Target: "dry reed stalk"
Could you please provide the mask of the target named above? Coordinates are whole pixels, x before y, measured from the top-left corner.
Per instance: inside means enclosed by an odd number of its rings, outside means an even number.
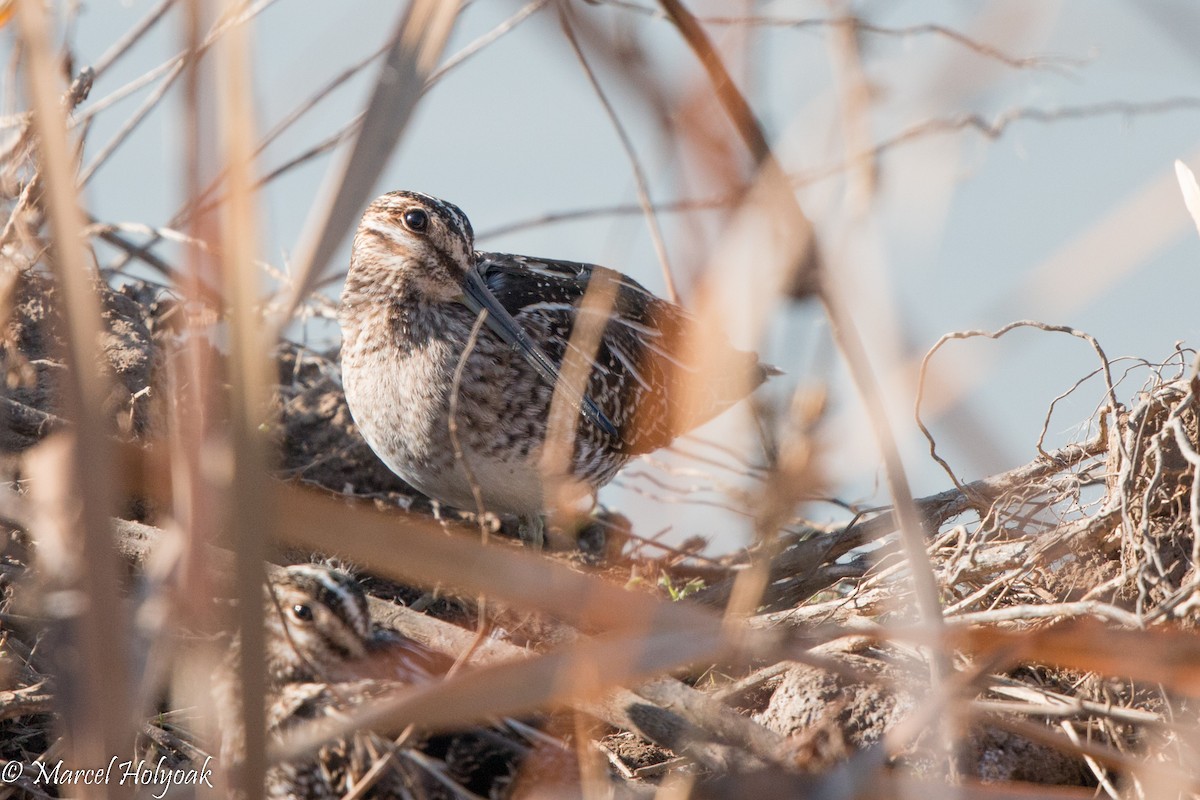
[[[579,505],[581,497],[587,497],[589,490],[571,477],[577,428],[581,418],[580,410],[591,378],[593,367],[619,291],[619,280],[607,272],[597,271],[593,275],[582,301],[566,350],[551,401],[541,466],[551,524],[566,530],[574,528],[580,520]]]
[[[228,504],[227,530],[236,552],[235,586],[237,628],[241,644],[237,669],[246,750],[233,784],[249,798],[262,792],[265,768],[266,732],[263,712],[265,690],[264,627],[262,596],[269,536],[275,517],[270,495],[266,444],[260,432],[262,415],[268,399],[266,354],[270,343],[262,322],[259,273],[254,267],[258,246],[257,217],[253,184],[254,138],[250,91],[252,70],[248,22],[234,23],[217,45],[215,68],[221,136],[220,147],[228,186],[226,200],[220,210],[220,273],[222,294],[229,310],[229,426],[220,457],[228,461],[216,481]],[[241,7],[237,0],[228,0],[223,11],[231,19]]]
[[[59,591],[80,593],[76,607],[60,609],[62,632],[77,649],[78,660],[71,664],[64,661],[61,682],[73,688],[78,704],[62,709],[73,758],[80,768],[95,768],[123,749],[131,728],[131,713],[126,622],[117,591],[116,561],[109,537],[107,520],[114,500],[107,470],[109,462],[108,424],[101,414],[109,391],[100,369],[100,311],[92,286],[94,275],[85,255],[72,146],[68,139],[66,120],[61,100],[64,88],[56,79],[46,12],[39,3],[18,2],[17,15],[25,58],[24,71],[38,149],[38,162],[52,234],[52,267],[65,300],[66,356],[72,367],[63,383],[64,405],[76,427],[61,443],[57,463],[48,454],[43,462],[43,489],[73,498],[63,534],[67,552],[77,554],[67,572],[53,577]],[[117,787],[111,791],[118,796],[127,796],[130,790]],[[101,796],[97,788],[87,788],[83,796]]]
[[[306,225],[306,234],[299,247],[294,264],[294,281],[275,328],[281,330],[297,307],[317,284],[334,251],[354,222],[371,193],[380,169],[394,149],[446,44],[459,9],[458,0],[414,0],[402,16],[395,42],[382,67],[353,146],[328,188],[319,195],[321,205],[314,208]]]

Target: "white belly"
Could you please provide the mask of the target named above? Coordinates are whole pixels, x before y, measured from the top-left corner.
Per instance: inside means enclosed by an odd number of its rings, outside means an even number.
[[[485,452],[471,441],[481,433],[465,420],[458,425],[459,454],[450,435],[447,403],[437,396],[439,371],[432,359],[379,359],[362,359],[342,374],[346,399],[359,430],[373,451],[390,469],[423,494],[448,506],[469,511],[478,509],[472,485],[477,488],[485,510],[495,513],[529,515],[543,512],[542,474],[538,466],[541,450],[538,446],[524,458],[513,452]],[[458,414],[470,413],[461,401]],[[425,396],[413,397],[413,391],[426,392]]]

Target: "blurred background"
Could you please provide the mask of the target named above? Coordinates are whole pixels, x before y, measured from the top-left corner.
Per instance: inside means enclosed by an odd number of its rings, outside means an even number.
[[[1173,176],[1175,158],[1200,168],[1200,8],[1187,0],[998,0],[994,2],[693,2],[782,159],[870,352],[917,496],[947,489],[950,480],[932,461],[912,416],[920,358],[943,334],[1031,319],[1078,328],[1096,336],[1108,355],[1162,362],[1197,341],[1200,245]],[[460,14],[443,60],[454,67],[435,76],[390,161],[380,164],[375,194],[401,187],[428,192],[459,205],[473,221],[479,248],[591,262],[617,268],[662,294],[666,286],[627,151],[563,31],[556,3],[475,0]],[[729,188],[747,176],[717,175],[703,147],[730,149],[733,137],[693,56],[653,2],[571,2],[571,23],[645,175],[683,304],[705,268],[752,275],[745,263],[707,263],[727,224]],[[381,0],[318,4],[277,0],[255,3],[253,88],[260,132],[270,131],[321,93],[320,101],[267,144],[259,160],[262,259],[283,275],[310,219],[312,203],[347,144],[345,130],[362,108],[379,71],[378,53],[394,34],[398,4]],[[1050,402],[1100,365],[1096,355],[1078,338],[1022,329],[1003,338],[951,343],[932,363],[923,417],[958,476],[971,481],[1030,461]],[[168,229],[183,204],[181,81],[162,89],[182,45],[182,22],[170,13],[100,75],[75,117],[89,126],[83,159],[88,207],[100,222]],[[855,505],[884,503],[878,452],[817,304],[779,303],[760,342],[735,314],[727,321],[731,337],[787,373],[759,392],[767,421],[797,383],[829,389],[829,406],[819,428],[827,494]],[[745,544],[750,528],[734,488],[751,485],[740,462],[762,462],[754,419],[745,407],[698,433],[701,439],[735,447],[738,457],[709,448],[709,463],[670,454],[632,465],[600,499],[630,516],[641,535],[707,536],[719,552]],[[149,0],[107,1],[68,6],[59,17],[83,67],[95,61],[162,3]],[[1080,439],[1104,389],[1094,377],[1057,408],[1048,424],[1047,448]],[[337,324],[319,317],[293,327],[291,334],[316,349],[336,347]],[[814,502],[805,515],[818,522],[847,516],[835,505]],[[674,124],[714,131],[713,141],[681,141]],[[5,114],[22,105],[8,71],[1,91]],[[0,31],[0,57],[11,63],[14,31]],[[170,241],[157,241],[153,251],[169,263],[179,252]],[[96,244],[102,267],[120,259],[117,250]],[[1125,400],[1140,386],[1136,373],[1117,392]],[[348,238],[329,274],[345,268]],[[129,228],[131,240],[149,241],[149,231]],[[340,280],[323,290],[336,299]],[[277,280],[264,272],[264,293]],[[133,263],[129,274],[153,276]]]

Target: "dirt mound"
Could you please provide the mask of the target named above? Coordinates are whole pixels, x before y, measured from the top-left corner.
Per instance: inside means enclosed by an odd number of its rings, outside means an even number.
[[[11,311],[0,335],[0,364],[6,377],[0,393],[4,416],[0,429],[0,451],[12,454],[26,449],[63,423],[60,382],[65,372],[63,326],[57,288],[52,279],[34,271],[24,271],[14,279]],[[104,363],[113,386],[105,408],[116,430],[127,437],[144,438],[150,434],[159,416],[154,409],[163,351],[150,331],[156,311],[153,302],[137,296],[138,287],[116,291],[97,281],[96,288],[102,307]]]

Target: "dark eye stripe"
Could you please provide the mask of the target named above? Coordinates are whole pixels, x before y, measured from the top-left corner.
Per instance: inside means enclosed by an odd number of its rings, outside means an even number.
[[[327,608],[363,639],[369,638],[370,632],[370,622],[365,595],[356,581],[345,573],[312,565],[300,565],[289,568],[289,573],[296,578],[302,579],[295,582],[312,594],[314,600]]]
[[[322,635],[321,638],[326,650],[335,654],[339,660],[349,661],[356,655],[351,649],[341,642],[328,635]]]

